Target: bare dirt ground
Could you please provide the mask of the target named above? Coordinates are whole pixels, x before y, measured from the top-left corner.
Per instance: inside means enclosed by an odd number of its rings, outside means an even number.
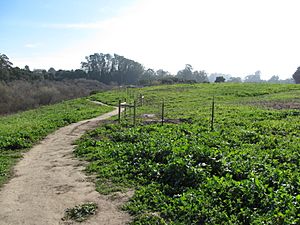
[[[81,171],[84,169],[83,163],[73,157],[73,153],[74,145],[71,144],[88,130],[96,127],[99,122],[117,114],[117,109],[111,112],[96,118],[75,123],[62,128],[51,134],[25,154],[23,159],[15,166],[15,177],[8,182],[2,189],[0,193],[0,225],[47,225],[78,224],[70,221],[61,221],[66,209],[87,202],[94,202],[99,206],[96,214],[86,221],[79,224],[102,225],[114,225],[125,224],[130,220],[130,216],[118,209],[128,198],[131,193],[121,194],[117,199],[113,200],[108,196],[104,196],[95,191],[94,183]]]
[[[263,102],[260,104],[266,107],[277,109],[300,109],[300,103],[298,102]]]

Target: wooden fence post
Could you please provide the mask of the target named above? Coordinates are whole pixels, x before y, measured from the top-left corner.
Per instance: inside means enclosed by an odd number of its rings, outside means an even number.
[[[135,127],[136,123],[136,100],[134,100],[134,104],[133,107],[134,107],[133,111],[134,109],[133,114],[134,114],[133,117],[133,123]]]
[[[121,100],[119,100],[118,109],[118,121],[120,124],[121,120]]]
[[[144,97],[141,93],[140,95],[140,105],[143,106],[144,101]]]
[[[131,108],[132,104],[131,106],[131,102],[132,101],[128,100],[128,117],[130,118],[132,115],[132,106]]]
[[[162,109],[161,114],[162,112],[161,119],[161,124],[163,127],[164,123],[164,109],[165,105],[164,100],[163,98],[162,105],[161,111]]]
[[[124,112],[124,116],[126,120],[127,105],[127,99],[125,97],[125,101]]]
[[[215,104],[214,95],[213,97],[212,104],[211,119],[211,131],[215,130],[214,129],[214,118]]]

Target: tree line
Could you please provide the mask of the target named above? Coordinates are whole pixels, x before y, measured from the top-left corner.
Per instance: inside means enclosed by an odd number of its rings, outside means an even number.
[[[81,70],[69,71],[62,70],[56,71],[52,67],[48,71],[44,70],[35,70],[31,71],[27,65],[24,69],[17,67],[13,67],[7,56],[3,54],[0,54],[0,115],[9,114],[34,108],[36,108],[42,105],[46,105],[60,102],[64,100],[72,99],[87,96],[96,91],[100,91],[110,89],[110,87],[96,80],[90,80],[81,78],[85,76],[85,72]]]
[[[3,54],[0,54],[0,81],[9,82],[16,80],[35,81],[47,80],[58,81],[76,79],[80,79],[95,80],[108,85],[148,85],[193,82],[209,82],[205,71],[193,71],[191,65],[187,64],[183,70],[178,71],[178,74],[174,76],[170,73],[161,69],[156,71],[152,69],[147,69],[140,63],[116,54],[113,55],[100,53],[96,53],[84,58],[87,61],[81,62],[81,69],[71,70],[55,70],[52,66],[49,70],[39,69],[30,70],[29,66],[25,66],[24,68],[14,67],[7,56]]]
[[[230,75],[215,73],[209,75],[203,70],[198,71],[193,69],[193,68],[190,64],[186,64],[184,69],[178,71],[176,75],[173,75],[167,71],[160,69],[156,71],[152,69],[147,69],[140,63],[116,54],[110,54],[96,53],[85,57],[85,61],[81,63],[81,68],[74,70],[56,70],[53,68],[48,69],[50,70],[40,69],[30,70],[29,66],[25,66],[24,68],[14,67],[5,54],[0,54],[0,81],[8,82],[16,80],[37,81],[45,80],[58,81],[74,79],[80,79],[95,80],[108,85],[150,85],[161,84],[184,83],[198,83],[221,82],[249,82],[258,83],[262,82],[277,83],[300,83],[300,66],[293,76],[293,78],[282,80],[278,76],[274,75],[268,80],[261,79],[261,72],[256,70],[255,74],[246,76],[244,80],[239,77],[234,77]]]
[[[176,75],[173,75],[169,72],[162,69],[157,70],[147,69],[140,63],[116,54],[113,55],[100,53],[96,53],[86,57],[84,62],[81,63],[81,68],[74,70],[55,70],[53,67],[47,70],[43,69],[38,69],[30,70],[29,65],[23,68],[13,67],[13,64],[6,55],[0,53],[0,114],[7,114],[38,107],[40,106],[59,102],[64,100],[86,96],[96,91],[100,91],[109,89],[115,86],[128,85],[152,85],[182,83],[191,83],[234,82],[238,83],[243,82],[252,82],[256,83],[260,82],[281,83],[300,83],[300,66],[290,79],[282,80],[277,76],[273,76],[268,80],[262,80],[260,71],[255,72],[255,74],[246,76],[243,81],[241,77],[233,77],[227,74],[213,73],[209,75],[203,70],[194,70],[190,64],[186,64],[184,68],[178,71]]]

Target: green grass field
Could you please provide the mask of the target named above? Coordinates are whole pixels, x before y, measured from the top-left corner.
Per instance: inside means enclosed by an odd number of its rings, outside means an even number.
[[[109,111],[112,110],[112,107],[100,106],[90,102],[86,99],[78,99],[76,100],[66,101],[62,103],[49,106],[45,106],[40,108],[8,116],[0,117],[0,186],[6,181],[10,174],[11,168],[17,160],[21,157],[21,153],[43,138],[48,134],[60,127],[62,127],[71,123],[97,116]]]
[[[97,100],[116,105],[119,99],[131,103],[134,97],[144,96],[144,105],[137,108],[138,122],[136,126],[132,126],[131,118],[122,118],[122,124],[108,124],[90,132],[81,139],[75,152],[77,156],[84,158],[90,162],[86,170],[97,174],[98,179],[97,184],[98,190],[104,193],[134,187],[136,191],[132,199],[123,207],[134,216],[133,224],[300,224],[300,175],[299,171],[300,145],[300,113],[299,109],[300,97],[300,85],[245,84],[197,84],[195,85],[175,85],[150,87],[139,89],[123,89],[100,93],[91,97],[92,100]],[[163,98],[166,104],[165,111],[165,119],[182,119],[174,123],[147,123],[142,119],[144,114],[155,114],[159,120]],[[211,131],[211,108],[213,95],[215,99],[215,118],[214,129]]]

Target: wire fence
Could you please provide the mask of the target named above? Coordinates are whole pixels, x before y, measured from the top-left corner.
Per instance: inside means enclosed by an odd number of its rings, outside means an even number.
[[[247,113],[248,109],[278,109],[272,106],[275,104],[263,98],[256,98],[244,96],[237,99],[235,95],[225,94],[224,95],[204,92],[203,95],[199,95],[194,98],[186,98],[189,94],[190,88],[181,88],[173,90],[172,95],[168,95],[168,89],[159,88],[161,89],[148,91],[135,88],[124,88],[115,91],[120,97],[119,106],[120,104],[120,114],[118,120],[120,123],[124,121],[134,125],[140,124],[157,123],[163,125],[166,123],[173,123],[201,121],[201,120],[208,125],[210,130],[216,130],[221,119],[223,122],[224,120],[233,121],[235,118],[236,113],[241,112]],[[160,91],[160,96],[156,95],[155,91]],[[285,109],[290,109],[283,106],[281,107]]]
[[[130,98],[119,99],[118,104],[118,122],[121,123],[122,121],[131,122],[135,127],[139,122],[139,124],[150,123],[159,123],[163,126],[165,122],[178,122],[183,120],[178,119],[166,118],[166,102],[164,98],[160,100],[147,99],[143,94],[135,95],[137,94],[127,93]],[[210,106],[211,113],[210,114],[210,124],[211,130],[214,130],[215,104],[215,100],[214,95]]]

